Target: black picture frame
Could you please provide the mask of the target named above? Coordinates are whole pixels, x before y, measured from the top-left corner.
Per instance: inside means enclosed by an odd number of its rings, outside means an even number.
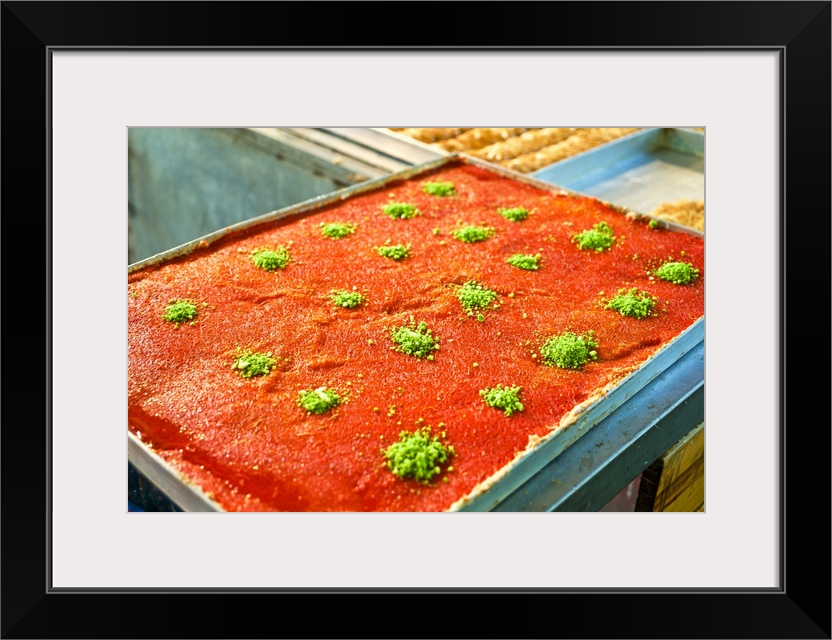
[[[830,506],[827,332],[817,326],[816,299],[806,288],[829,272],[830,174],[830,2],[701,2],[397,3],[211,2],[2,2],[2,197],[3,337],[2,522],[2,638],[425,637],[722,638],[830,638]],[[63,48],[100,49],[133,47],[203,50],[214,48],[460,48],[473,50],[511,47],[739,50],[778,50],[783,88],[781,99],[781,315],[780,319],[781,577],[779,589],[642,591],[638,590],[314,590],[289,592],[210,590],[204,592],[100,589],[57,592],[51,588],[49,555],[51,470],[49,452],[51,416],[51,295],[50,52]],[[386,611],[395,612],[401,627],[386,627]],[[531,10],[552,16],[550,20],[529,20]],[[33,251],[32,237],[45,239],[42,252]],[[826,320],[829,301],[824,291],[821,315]],[[82,508],[94,508],[95,496],[86,496]],[[421,614],[445,609],[449,618]],[[794,391],[787,405],[786,378]],[[798,311],[787,325],[787,308]]]

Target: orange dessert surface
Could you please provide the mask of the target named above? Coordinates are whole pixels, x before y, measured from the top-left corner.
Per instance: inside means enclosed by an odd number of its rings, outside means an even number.
[[[704,315],[704,239],[699,235],[656,226],[595,199],[537,186],[465,161],[454,161],[426,173],[395,181],[317,209],[237,229],[187,254],[128,271],[128,430],[225,511],[453,511],[542,439],[571,423],[575,407],[598,398]],[[401,436],[421,429],[446,445],[450,454],[427,482],[394,473],[385,453]],[[575,369],[546,364],[541,348],[548,339],[565,332],[594,336],[594,358]],[[395,327],[421,327],[439,342],[428,358],[403,353],[391,337]],[[626,316],[606,304],[618,293],[635,289],[655,299],[654,311],[645,317]],[[602,223],[610,228],[615,242],[606,250],[581,249],[573,236]],[[509,412],[484,402],[484,389],[518,388],[522,408]],[[682,284],[660,279],[652,273],[665,262],[686,263],[696,270],[697,278]],[[316,390],[335,390],[341,403],[318,414],[300,405],[301,392],[322,394]],[[497,295],[484,306],[466,310],[460,299],[461,286],[474,282]],[[273,365],[262,375],[245,376],[241,356],[248,352],[267,354]],[[255,262],[256,250],[282,248],[287,261],[268,270]],[[172,302],[181,300],[193,305],[195,316],[174,322],[164,317]],[[479,242],[460,241],[454,233],[467,225],[489,230]],[[433,195],[422,190],[426,182],[452,182],[452,195]],[[537,269],[522,269],[506,261],[513,255],[537,256]],[[397,244],[409,249],[404,258],[384,257],[377,248]],[[409,217],[383,211],[391,203],[413,205]],[[335,291],[354,292],[352,307],[335,303]],[[526,219],[511,221],[500,209],[528,210]],[[325,236],[323,229],[334,222],[349,233]]]

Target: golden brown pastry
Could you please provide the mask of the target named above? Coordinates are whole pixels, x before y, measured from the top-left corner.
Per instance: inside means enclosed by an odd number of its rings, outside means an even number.
[[[528,130],[528,128],[473,128],[453,138],[441,141],[435,144],[444,150],[452,152],[459,152],[475,150],[520,135]]]
[[[543,148],[499,163],[503,166],[522,173],[528,173],[586,151],[617,138],[639,130],[638,128],[588,128],[584,129],[578,129],[570,136],[560,142]]]
[[[698,200],[681,199],[674,202],[670,202],[662,203],[653,210],[649,215],[676,223],[704,232],[704,201]]]
[[[400,134],[405,135],[421,142],[428,143],[433,143],[455,137],[469,130],[469,128],[406,128],[399,131]]]

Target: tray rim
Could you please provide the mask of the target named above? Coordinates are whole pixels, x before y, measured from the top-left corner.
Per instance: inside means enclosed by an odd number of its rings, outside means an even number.
[[[579,154],[540,168],[530,175],[551,185],[558,186],[577,195],[605,201],[597,195],[566,186],[577,179],[591,174],[604,168],[598,161],[593,165],[593,160],[607,156],[622,148],[640,143],[643,139],[646,148],[639,153],[646,153],[653,150],[652,143],[661,139],[665,136],[679,136],[694,139],[702,144],[702,155],[686,153],[678,149],[673,150],[684,155],[705,159],[705,133],[692,128],[682,127],[649,127],[631,133]],[[649,213],[635,212],[644,217],[652,218],[670,228],[677,230],[690,230],[701,234],[698,230],[653,216]],[[572,172],[562,184],[557,181],[565,176],[559,174]],[[621,163],[623,158],[616,158],[609,163],[615,165]],[[705,168],[702,172],[703,186],[703,200],[705,196],[704,192]],[[625,157],[632,157],[632,153]]]

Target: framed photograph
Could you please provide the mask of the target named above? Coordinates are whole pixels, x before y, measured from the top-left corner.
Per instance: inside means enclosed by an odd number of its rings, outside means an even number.
[[[2,453],[2,636],[7,638],[373,636],[366,622],[337,612],[352,597],[371,605],[420,596],[435,606],[465,595],[466,601],[522,614],[524,622],[487,614],[449,634],[415,620],[407,631],[379,631],[384,636],[458,635],[641,638],[830,638],[829,539],[829,494],[829,421],[798,420],[796,408],[817,404],[786,400],[786,377],[803,398],[818,388],[815,326],[787,345],[788,309],[806,309],[811,298],[798,294],[819,271],[816,257],[828,248],[830,207],[830,2],[497,3],[428,5],[362,3],[2,3],[4,166],[5,418]],[[126,502],[126,321],[124,270],[128,263],[128,129],[138,127],[325,127],[556,126],[697,126],[706,130],[705,180],[708,211],[704,253],[709,273],[705,335],[706,509],[704,513],[216,514],[128,513]],[[333,608],[332,622],[284,632],[238,605],[301,605],[303,597]],[[541,611],[554,614],[544,633],[530,620]],[[31,235],[44,239],[45,252],[32,252]]]

